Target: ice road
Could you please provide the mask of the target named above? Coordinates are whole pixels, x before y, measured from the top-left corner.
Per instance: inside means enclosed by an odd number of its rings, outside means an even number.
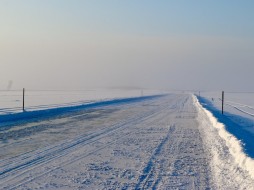
[[[49,117],[11,123],[1,124],[0,133],[0,189],[254,189],[254,182],[251,171],[240,165],[232,151],[227,140],[221,138],[220,131],[210,120],[212,116],[207,114],[193,94],[171,94],[170,95],[147,98],[131,101],[100,105],[91,108],[74,110]]]

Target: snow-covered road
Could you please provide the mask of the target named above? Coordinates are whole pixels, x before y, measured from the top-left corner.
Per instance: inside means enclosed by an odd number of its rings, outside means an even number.
[[[86,109],[64,114],[47,119],[3,126],[0,131],[0,188],[5,189],[126,189],[254,189],[254,181],[249,173],[242,168],[237,166],[226,142],[219,135],[218,130],[213,126],[205,112],[198,103],[194,96],[187,94],[172,94],[166,96],[119,104],[100,106],[90,109]]]

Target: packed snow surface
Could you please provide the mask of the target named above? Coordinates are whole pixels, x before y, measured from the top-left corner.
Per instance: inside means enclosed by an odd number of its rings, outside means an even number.
[[[243,154],[247,160],[254,161],[237,148],[242,145],[234,138],[231,144],[229,136],[224,137],[221,133],[228,134],[210,112],[203,108],[195,96],[188,94],[171,94],[166,96],[154,96],[147,98],[130,101],[122,101],[112,104],[100,105],[90,108],[81,108],[45,118],[31,119],[14,123],[1,124],[0,137],[0,188],[5,189],[254,189],[254,181],[251,170],[246,163],[239,161],[237,154]]]

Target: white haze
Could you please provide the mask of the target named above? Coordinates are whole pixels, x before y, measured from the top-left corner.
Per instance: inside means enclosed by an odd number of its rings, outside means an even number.
[[[61,0],[50,1],[16,0],[2,0],[0,4],[0,20],[1,24],[0,37],[0,89],[19,89],[24,87],[31,89],[84,89],[98,87],[132,87],[159,88],[185,90],[215,90],[254,91],[253,80],[254,61],[253,12],[250,5],[241,2],[229,3],[214,2],[198,3],[194,1],[183,2],[159,1],[85,1],[75,0],[71,1]],[[241,4],[242,9],[238,9]]]
[[[222,89],[233,90],[244,90],[242,91],[254,90],[250,82],[254,80],[253,72],[254,68],[253,62],[254,58],[252,53],[254,49],[248,41],[237,40],[228,38],[218,38],[196,37],[188,38],[179,36],[170,38],[161,37],[127,36],[114,36],[88,35],[84,34],[67,39],[60,38],[32,41],[16,41],[14,45],[1,46],[1,89],[7,88],[11,80],[13,84],[11,88],[18,88],[25,87],[33,89],[82,89],[90,87],[129,86],[154,88],[206,90],[218,90]]]

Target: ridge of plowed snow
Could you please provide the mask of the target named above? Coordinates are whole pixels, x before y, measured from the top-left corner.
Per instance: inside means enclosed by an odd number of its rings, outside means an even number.
[[[253,185],[254,175],[254,160],[249,157],[244,153],[241,141],[240,141],[226,130],[224,124],[219,122],[213,115],[213,114],[202,106],[199,102],[196,96],[193,95],[194,103],[198,109],[199,120],[204,128],[204,132],[207,142],[206,144],[208,149],[210,149],[213,158],[211,164],[214,171],[215,177],[215,181],[219,184],[219,188],[225,189],[225,181],[230,181],[234,184],[238,185],[240,189],[244,189],[243,183],[244,181],[246,189],[254,189]]]

